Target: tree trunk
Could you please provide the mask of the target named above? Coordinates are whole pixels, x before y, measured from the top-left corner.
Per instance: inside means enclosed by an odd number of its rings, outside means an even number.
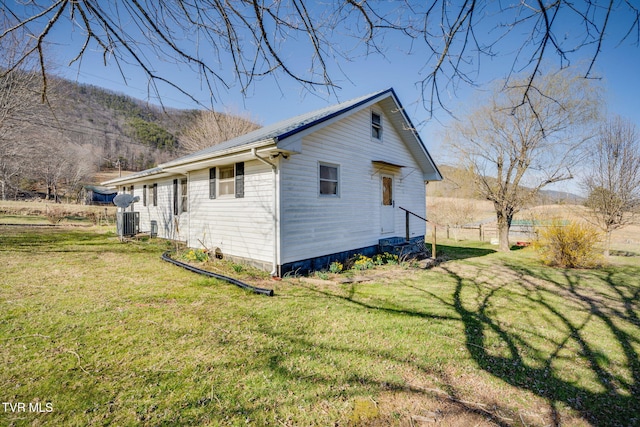
[[[509,233],[512,218],[507,214],[501,211],[497,211],[497,223],[499,243],[499,251],[506,252],[510,252]]]
[[[608,258],[610,255],[610,251],[612,236],[612,232],[611,230],[607,230],[606,232],[605,239],[605,243],[604,256]]]

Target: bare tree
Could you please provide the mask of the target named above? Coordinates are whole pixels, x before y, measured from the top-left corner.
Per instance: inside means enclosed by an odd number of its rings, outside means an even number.
[[[202,111],[191,126],[190,125],[180,137],[180,145],[183,150],[189,153],[194,152],[245,134],[260,127],[248,114],[243,115],[229,111],[222,113],[207,111]]]
[[[196,99],[182,88],[181,83],[158,71],[153,61],[157,58],[167,63],[177,63],[198,73],[212,97],[217,98],[220,89],[239,83],[242,92],[267,75],[286,76],[311,89],[322,87],[332,89],[338,87],[336,76],[340,74],[340,61],[368,55],[383,55],[392,46],[425,58],[425,73],[417,77],[424,105],[430,111],[444,104],[442,93],[456,90],[459,84],[477,83],[479,66],[485,59],[508,54],[503,73],[509,82],[514,70],[527,73],[518,103],[531,104],[542,63],[553,59],[563,68],[577,58],[587,56],[591,61],[584,74],[591,77],[594,65],[605,45],[605,37],[614,21],[622,33],[611,45],[624,41],[638,44],[640,31],[640,10],[633,0],[608,1],[590,0],[525,0],[511,3],[468,0],[453,2],[449,0],[384,2],[347,0],[327,2],[234,0],[118,0],[110,2],[55,0],[50,2],[2,2],[2,14],[15,22],[0,30],[0,39],[25,29],[34,41],[24,58],[34,53],[39,57],[44,94],[47,88],[45,60],[47,44],[59,29],[73,28],[84,40],[80,46],[69,52],[71,62],[80,61],[89,50],[101,49],[105,63],[113,60],[122,70],[127,63],[139,66],[149,78],[150,90],[159,95],[157,84],[167,84]],[[5,65],[9,71],[22,67],[23,57]]]
[[[37,120],[37,103],[32,100],[37,92],[33,89],[37,86],[38,75],[30,71],[33,67],[33,63],[23,60],[24,69],[7,70],[3,65],[13,62],[25,55],[25,49],[24,40],[16,33],[0,39],[0,197],[4,200],[18,191],[18,182],[25,172],[30,160],[33,156],[34,146],[25,143],[21,137],[26,129]]]
[[[598,93],[587,80],[563,72],[540,77],[538,85],[540,89],[529,93],[529,103],[516,108],[528,86],[526,79],[520,84],[507,89],[499,83],[489,102],[477,106],[466,118],[456,123],[449,135],[451,145],[454,151],[475,173],[475,184],[480,194],[493,203],[496,212],[500,250],[509,251],[509,231],[514,215],[534,199],[540,190],[548,185],[572,178],[571,168],[583,158],[581,149],[591,136],[589,126],[597,119]],[[553,94],[552,98],[544,94]]]
[[[588,196],[586,204],[592,212],[594,221],[606,235],[605,256],[609,256],[612,232],[633,223],[637,218],[640,201],[640,137],[637,127],[628,120],[619,117],[615,117],[602,125],[593,148],[589,152],[586,176],[582,179],[582,184]]]
[[[443,224],[453,228],[454,232],[454,240],[458,241],[459,230],[464,226],[472,221],[477,214],[478,210],[473,200],[460,198],[447,198],[434,201],[432,200],[428,205],[428,215],[430,220],[437,224]]]

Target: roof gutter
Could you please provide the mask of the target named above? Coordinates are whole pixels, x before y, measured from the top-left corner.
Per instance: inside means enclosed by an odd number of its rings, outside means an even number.
[[[271,277],[278,277],[278,256],[279,258],[278,250],[279,212],[278,210],[279,204],[278,183],[277,179],[278,171],[276,164],[258,155],[256,148],[252,148],[251,153],[254,157],[256,159],[272,168],[273,174],[273,251],[273,255]]]

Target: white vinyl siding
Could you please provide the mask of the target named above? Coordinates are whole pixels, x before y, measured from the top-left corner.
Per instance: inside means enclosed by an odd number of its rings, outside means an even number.
[[[281,165],[281,263],[285,263],[373,245],[381,238],[380,207],[382,203],[381,184],[381,173],[394,175],[394,194],[395,206],[398,212],[395,216],[395,235],[404,236],[404,217],[398,206],[404,207],[422,216],[426,215],[424,180],[417,164],[391,124],[381,114],[381,122],[385,130],[385,144],[371,144],[371,110],[364,109],[305,137],[302,143],[302,154],[292,156]],[[318,164],[339,165],[339,197],[318,197]],[[426,226],[411,219],[411,235],[424,235]],[[403,168],[379,166],[373,163],[377,159],[392,164],[405,166]]]
[[[151,229],[151,221],[156,221],[158,228],[158,236],[163,238],[179,240],[186,240],[186,227],[188,219],[185,214],[177,216],[173,215],[173,179],[164,179],[156,182],[150,181],[146,183],[147,197],[147,204],[145,207],[142,202],[143,197],[144,185],[139,185],[135,186],[133,194],[140,197],[141,201],[133,204],[133,210],[140,212],[140,232],[149,232]]]
[[[192,247],[206,247],[211,250],[219,247],[224,256],[232,256],[259,261],[270,265],[273,260],[274,234],[273,172],[270,167],[257,161],[244,162],[244,197],[235,197],[233,191],[226,195],[211,199],[207,196],[210,190],[210,170],[206,169],[190,172],[190,189],[191,198],[188,244]],[[194,194],[201,194],[203,197],[195,197]],[[220,174],[217,181],[221,181]],[[224,166],[216,168],[224,169]]]

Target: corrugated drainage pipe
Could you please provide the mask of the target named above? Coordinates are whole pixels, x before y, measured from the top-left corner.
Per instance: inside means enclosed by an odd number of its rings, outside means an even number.
[[[168,251],[162,254],[163,260],[186,269],[193,272],[210,277],[228,282],[247,290],[249,290],[255,293],[270,296],[274,296],[274,291],[270,289],[255,287],[235,279],[198,268],[171,258]]]

